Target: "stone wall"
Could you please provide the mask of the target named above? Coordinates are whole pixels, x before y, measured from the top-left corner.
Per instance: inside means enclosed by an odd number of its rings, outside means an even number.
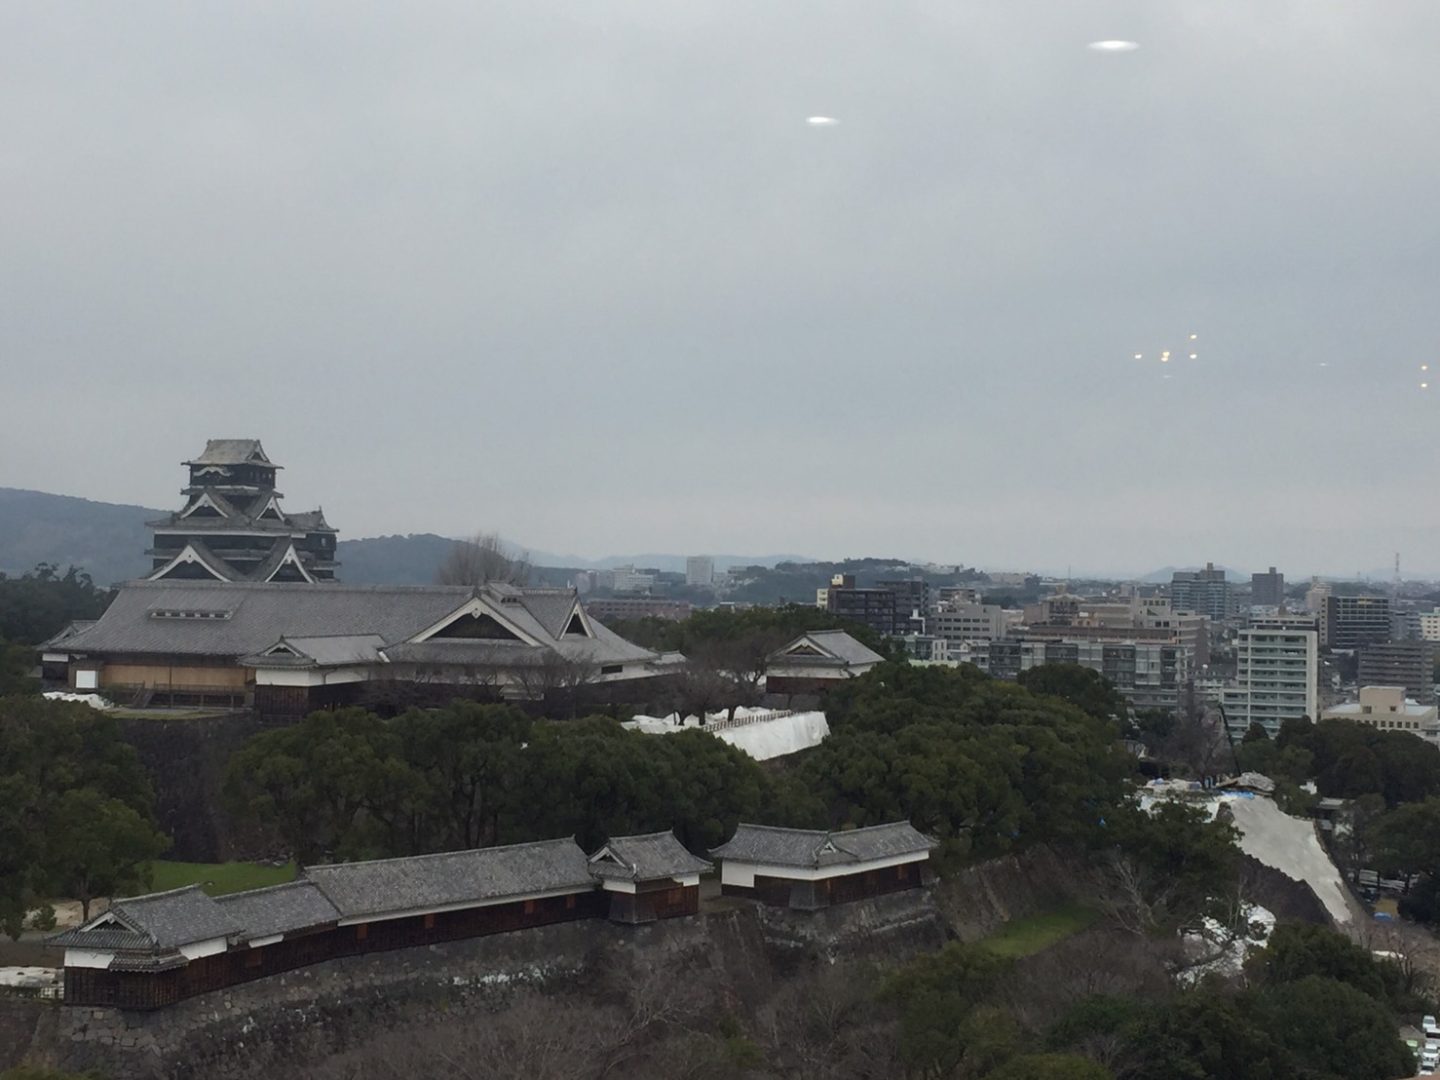
[[[628,928],[596,919],[425,947],[339,959],[200,997],[151,1013],[27,1003],[27,1011],[13,1010],[13,1044],[29,1047],[32,1061],[70,1070],[98,1069],[111,1080],[234,1080],[290,1074],[382,1030],[503,1008],[517,990],[586,987],[619,976],[640,979],[661,968],[710,972],[737,1008],[755,1007],[772,993],[774,981],[799,958],[823,964],[854,954],[897,961],[938,946],[945,938],[938,911],[925,893],[886,896],[809,916],[771,911],[746,903],[729,903],[705,914]]]
[[[238,830],[223,809],[222,786],[229,755],[253,735],[265,729],[249,711],[213,717],[190,719],[121,719],[120,736],[135,747],[155,789],[157,823],[174,840],[168,858],[186,861],[211,862],[268,854],[265,837]]]
[[[229,1080],[302,1074],[305,1063],[318,1061],[385,1030],[422,1028],[440,1018],[501,1010],[520,989],[551,991],[598,988],[617,977],[639,981],[658,969],[703,973],[718,984],[734,1011],[747,1012],[767,1001],[780,982],[809,970],[852,960],[888,966],[937,949],[949,938],[976,940],[1013,918],[1024,917],[1075,898],[1082,874],[1074,864],[1045,848],[964,869],[932,889],[891,894],[812,913],[791,912],[736,899],[707,900],[703,914],[632,927],[591,920],[391,952],[342,958],[200,997],[149,1014],[0,1000],[0,1046],[27,1047],[33,1062],[74,1070],[97,1069],[111,1080]]]
[[[1074,860],[1042,846],[1029,849],[1019,854],[993,859],[947,874],[935,891],[935,900],[949,929],[962,941],[973,942],[989,935],[1011,920],[1033,916],[1086,896],[1083,871]]]

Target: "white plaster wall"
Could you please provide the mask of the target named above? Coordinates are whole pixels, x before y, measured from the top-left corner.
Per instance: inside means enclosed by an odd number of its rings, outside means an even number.
[[[224,952],[227,947],[227,939],[223,937],[181,946],[179,950],[188,961]]]
[[[721,884],[752,888],[756,875],[791,880],[814,881],[844,876],[911,863],[928,861],[929,852],[919,852],[859,863],[849,863],[812,869],[737,862],[729,859],[721,859]]]
[[[89,950],[73,949],[66,949],[63,962],[65,967],[100,969],[107,969],[114,958],[115,953]]]

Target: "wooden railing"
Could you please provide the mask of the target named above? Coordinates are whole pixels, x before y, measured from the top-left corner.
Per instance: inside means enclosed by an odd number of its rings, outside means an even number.
[[[796,715],[796,710],[777,710],[763,713],[752,713],[745,716],[729,717],[711,722],[707,722],[704,726],[704,730],[714,732],[745,726],[756,723],[783,718]]]

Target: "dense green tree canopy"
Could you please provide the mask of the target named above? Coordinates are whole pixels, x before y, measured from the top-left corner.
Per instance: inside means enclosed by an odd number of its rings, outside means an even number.
[[[388,721],[358,709],[314,713],[298,726],[257,735],[231,759],[226,792],[234,808],[273,826],[302,862],[332,854],[347,858],[414,853],[573,835],[585,846],[598,846],[607,836],[670,828],[695,851],[722,843],[742,817],[753,821],[765,816],[772,787],[757,762],[710,735],[695,730],[662,737],[630,733],[605,717],[566,723],[533,721],[513,706],[457,702],[442,710],[414,710]]]
[[[1048,663],[1020,672],[1017,682],[1036,695],[1060,697],[1096,719],[1125,718],[1128,714],[1128,703],[1110,681],[1096,671],[1078,664]]]
[[[37,697],[0,698],[0,929],[15,936],[26,911],[61,893],[85,899],[117,889],[132,889],[145,884],[145,865],[169,844],[154,826],[150,786],[133,748],[121,740],[116,723],[83,705],[53,702]]]
[[[1384,1004],[1351,985],[1314,975],[1270,987],[1257,996],[1255,1012],[1274,1040],[1288,1052],[1298,1076],[1345,1080],[1392,1080],[1413,1075],[1415,1063],[1407,1047],[1399,1039],[1396,1021]]]
[[[1013,1058],[1003,1066],[986,1074],[986,1080],[1113,1080],[1113,1073],[1097,1063],[1081,1056],[1066,1054],[1028,1054]]]
[[[26,646],[34,646],[57,633],[73,620],[99,618],[113,595],[107,590],[97,588],[88,575],[72,566],[63,573],[53,564],[42,564],[17,578],[0,573],[0,640]]]
[[[1254,953],[1246,964],[1247,972],[1257,981],[1271,986],[1296,982],[1314,976],[1328,978],[1352,987],[1373,998],[1383,999],[1390,995],[1395,984],[1396,968],[1380,962],[1366,949],[1328,927],[1299,923],[1283,923],[1274,929],[1264,949]]]
[[[1373,856],[1377,867],[1388,872],[1399,872],[1440,874],[1440,797],[1432,796],[1422,801],[1406,803],[1376,818],[1369,828]]]
[[[1378,792],[1390,807],[1440,794],[1440,749],[1404,731],[1385,731],[1347,720],[1323,720],[1318,723],[1287,723],[1275,744],[1281,752],[1296,748],[1310,753],[1314,778],[1321,796],[1351,798]]]
[[[834,825],[867,825],[903,817],[943,840],[952,856],[977,857],[1005,852],[1035,842],[1092,841],[1106,816],[1122,805],[1132,763],[1116,746],[1116,725],[1053,697],[1039,697],[1020,686],[993,680],[969,666],[954,669],[885,664],[833,691],[826,710],[833,734],[819,747],[805,755],[794,770],[801,789],[821,804],[822,814]]]

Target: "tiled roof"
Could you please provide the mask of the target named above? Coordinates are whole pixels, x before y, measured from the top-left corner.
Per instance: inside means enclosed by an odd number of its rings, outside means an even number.
[[[760,864],[814,869],[822,866],[873,861],[897,856],[927,852],[938,844],[903,821],[854,830],[830,832],[745,824],[740,824],[731,840],[710,852],[712,857]]]
[[[772,661],[780,660],[786,663],[809,661],[824,663],[827,658],[849,665],[864,665],[880,663],[884,658],[843,630],[811,631],[801,635],[770,655]],[[802,643],[809,643],[826,655],[822,657],[788,656],[787,651]]]
[[[205,449],[199,457],[183,463],[187,465],[215,465],[272,464],[265,455],[258,439],[212,439],[207,441]]]
[[[183,549],[176,553],[167,566],[161,568],[162,571],[168,570],[175,565],[183,565],[181,558],[187,549],[194,555],[197,562],[224,583],[230,583],[237,579],[238,572],[223,559],[214,554],[201,539],[189,539]]]
[[[46,938],[47,944],[64,948],[85,948],[103,951],[148,951],[155,945],[148,936],[120,925],[108,924],[92,929],[74,927]]]
[[[300,637],[285,637],[258,653],[241,659],[247,666],[294,667],[336,666],[353,663],[373,663],[378,661],[380,648],[384,645],[383,639],[373,634]],[[299,655],[292,656],[270,653],[278,645]]]
[[[65,644],[74,652],[158,653],[253,658],[283,639],[320,643],[320,639],[375,639],[401,649],[392,657],[434,663],[472,648],[479,657],[500,643],[476,639],[433,640],[419,645],[447,651],[431,653],[407,642],[452,614],[478,595],[522,633],[568,657],[600,663],[646,661],[654,656],[591,620],[595,638],[555,637],[550,628],[558,625],[561,634],[567,617],[557,615],[565,600],[567,616],[575,602],[573,592],[550,590],[510,590],[495,586],[361,586],[327,583],[312,590],[279,583],[162,581],[125,583],[101,619]],[[156,612],[226,611],[226,619],[155,618]]]
[[[704,873],[714,868],[712,864],[691,854],[670,830],[651,834],[611,838],[591,859],[591,870],[598,878],[632,881],[648,881]]]
[[[56,936],[51,942],[68,947],[89,947],[110,950],[165,950],[199,942],[235,936],[242,930],[197,884],[178,889],[112,901],[108,912],[94,920],[102,924],[92,929],[81,927]]]
[[[344,918],[378,916],[410,910],[483,903],[546,892],[581,891],[594,885],[587,857],[572,838],[387,860],[307,867],[302,871],[304,879],[315,883]]]
[[[294,882],[232,894],[218,898],[216,902],[229,916],[243,927],[246,940],[310,929],[338,921],[341,915],[313,881],[299,880]]]

